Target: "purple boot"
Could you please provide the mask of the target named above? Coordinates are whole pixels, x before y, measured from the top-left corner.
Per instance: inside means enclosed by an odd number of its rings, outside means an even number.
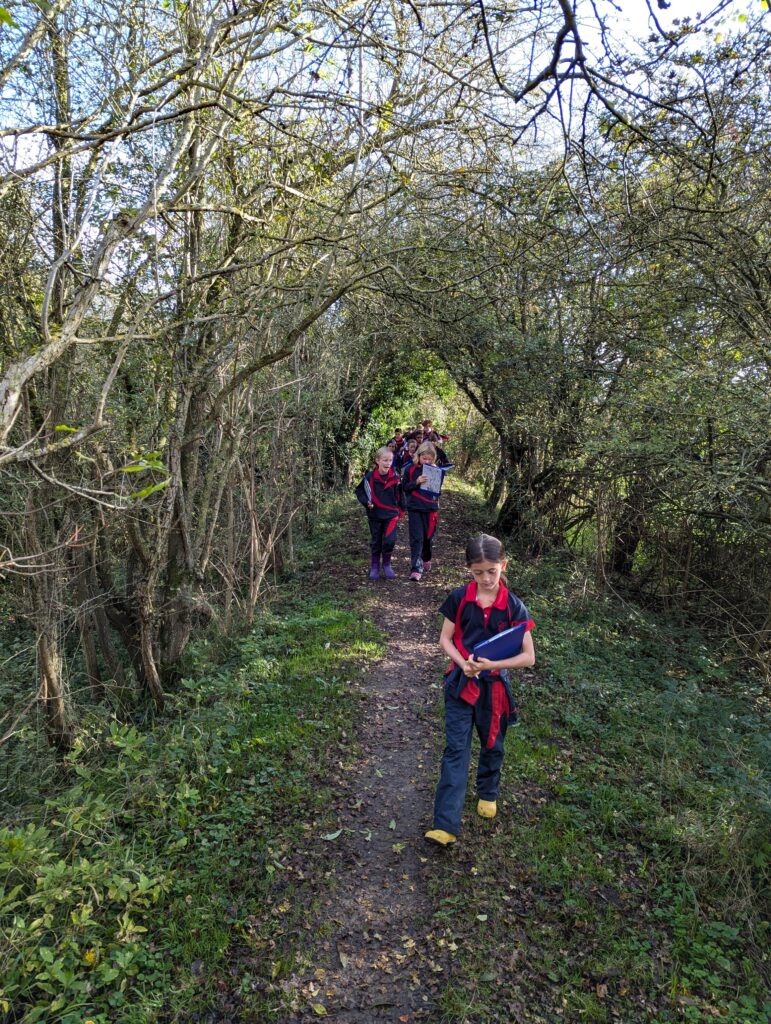
[[[383,553],[382,566],[382,574],[385,579],[392,580],[396,578],[396,576],[391,565],[391,553]]]
[[[369,574],[369,580],[375,580],[379,579],[380,573],[380,555],[372,554],[371,557],[371,566]]]

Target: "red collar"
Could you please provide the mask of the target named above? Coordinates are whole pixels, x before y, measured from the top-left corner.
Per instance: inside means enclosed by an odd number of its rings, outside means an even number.
[[[496,599],[490,607],[500,610],[506,609],[508,600],[509,592],[505,586],[501,581]],[[477,584],[474,579],[467,585],[465,598],[470,603],[477,603]]]

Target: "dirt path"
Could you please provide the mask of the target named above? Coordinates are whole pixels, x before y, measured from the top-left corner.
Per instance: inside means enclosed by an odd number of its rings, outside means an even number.
[[[445,497],[439,537],[435,549],[437,567],[418,584],[410,581],[405,526],[394,559],[397,581],[366,582],[364,567],[352,588],[352,596],[390,637],[386,656],[360,683],[370,698],[363,703],[364,714],[357,737],[362,756],[342,768],[338,782],[340,792],[337,827],[327,840],[334,848],[332,883],[312,932],[319,936],[308,972],[292,978],[287,987],[297,1009],[282,1020],[289,1024],[324,1018],[345,1024],[385,1021],[408,1023],[440,1019],[435,997],[446,966],[433,939],[428,884],[436,858],[450,855],[425,843],[423,833],[430,825],[440,746],[438,715],[442,656],[438,648],[438,607],[449,588],[462,579],[462,546],[466,536],[460,500],[450,492]]]

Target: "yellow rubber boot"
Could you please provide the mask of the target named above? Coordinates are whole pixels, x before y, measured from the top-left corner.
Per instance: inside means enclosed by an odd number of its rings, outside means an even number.
[[[491,801],[479,799],[477,806],[477,812],[480,817],[491,819],[495,817],[497,812],[497,806],[496,801]]]
[[[433,829],[425,833],[425,839],[434,844],[444,847],[454,844],[457,840],[456,836],[446,831],[439,829]]]

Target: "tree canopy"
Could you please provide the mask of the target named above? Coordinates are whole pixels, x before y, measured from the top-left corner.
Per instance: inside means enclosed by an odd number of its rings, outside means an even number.
[[[595,551],[599,575],[617,574],[690,611],[727,615],[746,653],[762,661],[770,626],[767,572],[771,478],[768,421],[771,258],[769,247],[769,66],[767,6],[719,3],[704,16],[682,17],[648,3],[647,30],[639,40],[617,30],[614,4],[539,0],[535,4],[374,0],[357,3],[134,3],[23,0],[0,10],[0,467],[3,477],[0,570],[10,584],[8,606],[32,624],[49,735],[62,747],[71,742],[73,715],[61,664],[77,648],[94,695],[140,687],[160,708],[197,622],[254,613],[264,575],[291,554],[292,530],[310,518],[324,488],[348,478],[358,439],[375,411],[409,393],[439,365],[475,410],[496,462],[486,469],[503,530],[534,552],[565,543]]]

